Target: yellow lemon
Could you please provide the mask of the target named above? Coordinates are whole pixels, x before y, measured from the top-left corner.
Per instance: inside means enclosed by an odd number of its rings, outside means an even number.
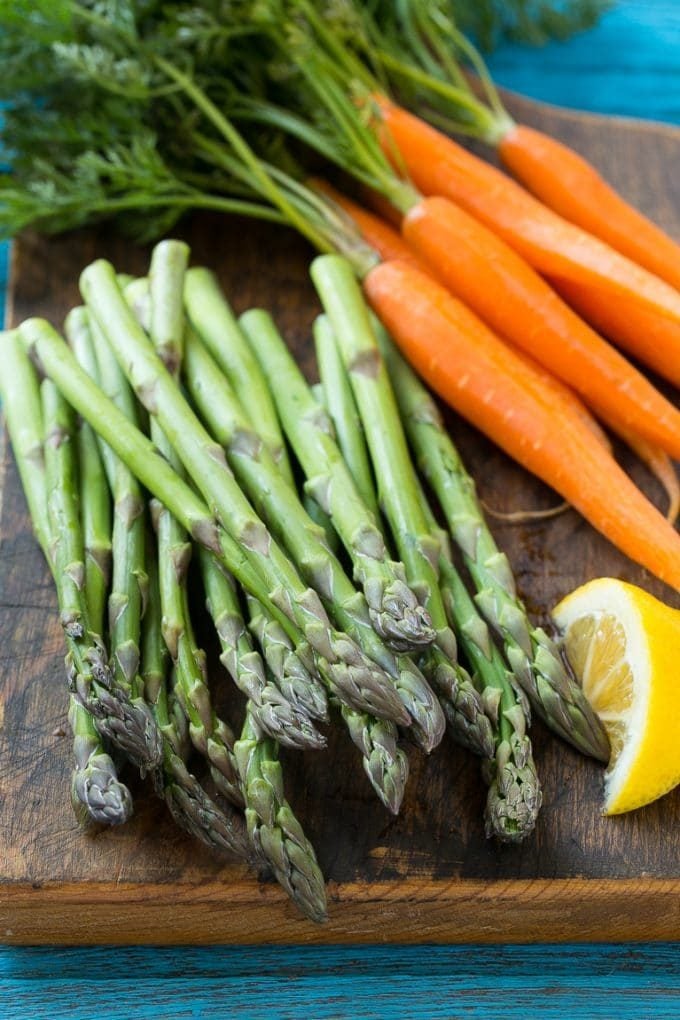
[[[680,611],[670,608],[639,588],[615,579],[601,578],[587,583],[564,598],[553,610],[553,618],[562,634],[566,655],[588,699],[603,722],[611,743],[611,756],[605,779],[604,814],[617,814],[640,807],[658,798],[680,783]]]

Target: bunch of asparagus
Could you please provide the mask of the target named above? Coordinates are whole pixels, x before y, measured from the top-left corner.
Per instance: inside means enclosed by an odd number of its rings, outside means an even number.
[[[67,648],[66,673],[75,750],[71,798],[79,820],[115,824],[128,819],[133,804],[113,762],[128,760],[150,777],[178,824],[204,843],[270,870],[306,916],[320,922],[327,915],[324,884],[315,853],[285,796],[278,746],[321,750],[331,709],[360,751],[366,776],[387,810],[398,813],[409,773],[403,738],[430,753],[441,741],[447,722],[454,739],[481,757],[487,794],[486,834],[517,843],[532,831],[542,799],[528,734],[529,701],[554,729],[587,753],[606,758],[606,737],[546,634],[531,625],[515,590],[509,566],[487,528],[471,483],[426,391],[369,315],[348,263],[338,256],[321,256],[311,270],[324,310],[314,328],[321,384],[309,387],[267,312],[252,309],[236,321],[211,272],[188,267],[188,248],[179,241],[163,241],[154,249],[147,279],[131,280],[100,259],[81,275],[83,303],[65,321],[66,342],[45,320],[33,319],[3,336],[2,392],[7,424],[38,540],[54,576]],[[222,650],[221,661],[244,700],[239,736],[214,708],[214,684],[193,626],[202,607],[190,598],[187,573],[193,555],[198,561],[205,602]],[[409,443],[447,521],[441,526],[412,463]],[[451,539],[460,549],[474,589],[471,596],[452,559]],[[502,638],[502,652],[492,639],[489,626]]]

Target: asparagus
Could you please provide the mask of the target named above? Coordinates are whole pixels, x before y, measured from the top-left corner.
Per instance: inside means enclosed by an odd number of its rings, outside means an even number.
[[[365,599],[356,590],[337,559],[324,543],[322,530],[307,515],[295,492],[282,478],[249,422],[230,386],[193,331],[189,329],[186,340],[186,381],[195,405],[219,442],[224,446],[236,475],[263,518],[285,543],[303,575],[320,594],[332,618],[354,639],[364,652],[380,664],[392,679],[410,719],[414,737],[423,748],[430,751],[441,739],[445,725],[443,714],[436,698],[412,661],[405,655],[395,656],[373,630]]]
[[[446,432],[436,404],[382,330],[379,336],[408,434],[420,466],[443,508],[452,537],[460,549],[477,590],[475,601],[485,618],[503,640],[507,660],[535,710],[550,728],[583,752],[604,761],[609,759],[609,745],[606,733],[579,686],[570,676],[555,644],[542,628],[533,626],[517,593],[507,557],[499,550],[487,525],[476,495],[474,481],[466,470],[453,443]]]
[[[323,880],[312,848],[284,797],[277,743],[260,728],[259,721],[263,713],[253,701],[248,700],[242,733],[235,749],[246,807],[246,820],[250,837],[257,851],[270,863],[279,882],[308,917],[317,921],[325,919],[325,894]],[[265,675],[262,661],[254,649],[246,630],[235,589],[229,579],[213,566],[215,561],[204,549],[200,556],[206,585],[209,611],[213,617],[223,644],[222,660],[233,677],[255,677],[255,684]]]
[[[452,561],[447,533],[439,527],[422,488],[420,494],[422,510],[429,528],[439,547],[440,586],[448,615],[463,650],[474,671],[474,677],[493,727],[495,753],[491,760],[482,762],[482,773],[488,787],[485,815],[486,834],[504,842],[519,843],[533,831],[542,800],[530,739],[527,733],[528,713],[522,690],[516,684],[492,640],[488,630]]]
[[[439,694],[454,735],[466,746],[486,756],[492,752],[488,726],[480,696],[464,672],[456,667],[457,655],[456,640],[450,627],[439,589],[437,544],[430,533],[421,509],[417,481],[387,374],[371,328],[367,310],[349,262],[339,256],[320,256],[312,263],[311,274],[336,336],[364,429],[378,485],[380,503],[384,509],[410,584],[428,610],[436,633],[435,644],[422,658],[423,670]]]
[[[362,426],[347,374],[328,317],[323,315],[316,317],[314,325],[315,348],[325,407],[331,420],[338,447],[353,479],[362,501],[378,522],[380,517],[373,476]]]
[[[324,881],[313,849],[285,797],[281,769],[276,742],[261,735],[249,704],[242,732],[235,750],[239,764],[246,804],[246,819],[250,837],[256,848],[271,865],[278,881],[306,916],[319,924],[326,919],[326,899]]]
[[[244,548],[221,527],[199,495],[174,472],[151,441],[129,422],[125,416],[82,369],[55,330],[45,320],[31,319],[23,323],[19,332],[21,341],[32,357],[55,382],[71,404],[92,426],[100,437],[129,467],[153,496],[160,500],[180,522],[193,539],[213,553],[219,561],[267,610],[280,624],[308,666],[304,652],[307,646],[302,631],[269,595],[277,593],[252,563]],[[317,656],[317,661],[323,665],[323,656]]]
[[[60,605],[64,605],[64,587],[71,582],[60,578],[52,554],[57,539],[51,532],[47,509],[47,489],[43,441],[43,419],[38,379],[21,346],[16,332],[3,335],[3,379],[11,381],[11,386],[1,386],[5,420],[14,451],[35,534],[56,581]],[[105,750],[90,711],[79,700],[74,691],[69,691],[69,719],[74,739],[73,745],[75,762],[71,783],[71,798],[75,814],[83,825],[90,821],[119,824],[127,820],[132,812],[132,799],[126,786],[119,781],[114,763]],[[86,664],[91,655],[86,650],[82,670],[78,683],[84,693],[93,686],[93,679]],[[79,656],[79,650],[68,636],[69,654],[67,662],[71,674],[74,659]],[[65,448],[59,457],[63,464],[72,454]],[[99,658],[101,649],[97,647],[94,654]],[[85,571],[85,585],[87,591],[87,571]]]
[[[255,637],[262,651],[262,655],[277,686],[284,698],[292,705],[297,707],[311,719],[322,721],[328,721],[328,704],[325,690],[312,682],[309,672],[302,658],[281,625],[265,611],[260,603],[250,595],[246,595],[249,620],[249,630]],[[285,742],[279,737],[281,743]]]
[[[61,621],[70,644],[70,663],[77,692],[70,696],[69,718],[74,738],[75,767],[71,778],[71,799],[76,815],[83,824],[88,821],[121,824],[132,814],[132,800],[128,790],[118,779],[114,764],[105,750],[91,714],[85,706],[97,698],[96,684],[87,667],[88,657],[105,657],[99,632],[93,631],[88,609],[83,540],[78,512],[77,471],[75,452],[75,424],[72,412],[51,381],[45,380],[41,386],[45,433],[45,505],[51,542],[48,562],[52,562],[58,585]]]
[[[251,712],[261,731],[289,747],[321,749],[326,745],[325,739],[314,726],[305,709],[285,697],[267,673],[260,655],[253,649],[231,580],[221,570],[214,558],[207,550],[201,549],[199,555],[205,590],[208,611],[213,620],[222,648],[220,659],[237,686],[251,701]]]
[[[240,321],[267,379],[286,433],[307,477],[306,487],[329,516],[353,563],[355,580],[362,586],[369,608],[371,621],[377,632],[397,649],[419,648],[431,643],[435,637],[427,614],[406,582],[403,565],[388,559],[383,537],[375,518],[363,502],[348,468],[334,440],[332,426],[325,411],[319,406],[268,313],[261,310],[251,310],[241,317]],[[325,331],[323,321],[315,331],[323,337]]]
[[[187,313],[195,329],[228,379],[243,406],[256,408],[258,432],[285,479],[292,485],[293,475],[271,394],[262,376],[255,358],[246,341],[213,273],[203,267],[193,267],[185,275],[184,296]]]
[[[243,804],[232,752],[234,738],[229,727],[214,711],[207,680],[204,652],[196,647],[187,600],[186,581],[191,555],[191,544],[184,529],[161,503],[152,500],[152,515],[157,536],[160,594],[164,640],[175,665],[176,681],[175,692],[187,716],[192,744],[208,759],[212,778],[219,792],[236,804]],[[152,254],[149,279],[130,283],[126,289],[126,298],[133,303],[135,288],[148,308],[149,327],[153,344],[170,372],[177,378],[181,366],[184,324],[182,287],[189,252],[188,245],[169,239],[156,245]],[[151,437],[156,446],[177,473],[183,477],[183,468],[157,420],[151,419]]]
[[[173,818],[180,827],[212,849],[224,851],[249,860],[251,856],[246,828],[242,815],[230,806],[223,810],[215,804],[186,766],[179,714],[172,711],[167,686],[167,653],[162,634],[162,616],[157,565],[153,551],[150,547],[147,561],[149,580],[147,608],[143,620],[141,668],[146,698],[153,707],[154,716],[162,736],[163,756],[161,767],[155,774],[157,792],[165,801]]]
[[[242,548],[244,555],[272,590],[272,599],[301,630],[316,654],[320,668],[324,670],[338,698],[359,710],[368,710],[379,716],[401,716],[403,711],[400,701],[384,675],[349,637],[333,628],[316,592],[305,586],[292,564],[249,504],[227,466],[223,451],[214,442],[196,418],[176,385],[156,354],[121,294],[111,265],[102,259],[85,268],[81,278],[81,289],[92,314],[109,341],[141,402],[158,420],[189,474],[215,509],[223,527]]]
[[[138,673],[140,657],[139,643],[141,622],[146,594],[144,499],[136,478],[105,444],[100,444],[102,458],[113,496],[114,506],[112,545],[113,567],[108,609],[113,674],[115,686],[125,693],[143,718],[148,749],[146,765],[141,766],[142,772],[155,768],[161,759],[160,737],[152,715],[142,696],[142,683]],[[67,326],[71,340],[97,379],[103,379],[110,394],[130,420],[137,420],[134,399],[103,337],[83,310],[76,310],[68,317]]]

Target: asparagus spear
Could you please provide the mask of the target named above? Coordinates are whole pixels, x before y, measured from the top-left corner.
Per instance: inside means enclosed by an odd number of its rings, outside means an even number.
[[[385,510],[398,551],[405,565],[408,581],[428,610],[436,633],[436,644],[423,655],[423,670],[438,692],[454,734],[461,742],[485,756],[492,752],[487,719],[478,693],[465,674],[455,666],[457,658],[456,640],[450,627],[439,589],[437,544],[429,532],[420,504],[417,481],[387,374],[371,328],[367,310],[350,264],[342,256],[318,256],[312,264],[311,274],[336,336],[364,429],[379,489],[380,503]]]
[[[307,487],[330,517],[353,562],[355,579],[362,586],[369,608],[371,620],[377,632],[398,649],[418,648],[430,644],[434,637],[429,618],[406,581],[403,565],[389,560],[382,535],[375,518],[364,504],[332,435],[332,427],[325,411],[319,406],[268,313],[255,309],[244,314],[240,321],[268,382],[285,430],[307,477]],[[318,331],[323,334],[325,325],[321,323]]]
[[[185,275],[184,296],[188,316],[197,332],[228,379],[243,406],[256,408],[258,432],[285,479],[293,486],[293,476],[272,396],[262,376],[257,363],[221,290],[214,274],[203,267],[193,267]]]
[[[272,396],[255,358],[213,273],[202,267],[188,269],[185,277],[184,296],[188,316],[197,332],[229,381],[244,410],[257,430],[284,478],[294,486],[293,475]],[[260,633],[266,637],[268,631],[261,628],[272,625],[275,633],[277,625],[265,607],[249,599],[248,610],[251,622],[255,621]],[[308,497],[310,516],[327,531],[329,525],[322,510],[311,497]],[[323,690],[318,687],[311,694],[318,700],[325,698]],[[287,664],[296,665],[286,655],[281,664],[284,670]],[[297,687],[296,672],[289,678]],[[249,407],[255,411],[256,421],[249,412]],[[328,546],[335,547],[332,534]]]
[[[77,817],[84,822],[88,816],[96,821],[120,823],[127,820],[133,809],[128,789],[118,781],[113,762],[105,751],[91,715],[82,702],[92,700],[90,689],[94,686],[86,665],[91,646],[97,658],[104,654],[101,640],[91,626],[86,595],[86,578],[82,532],[78,514],[77,471],[75,451],[75,422],[71,410],[49,379],[41,384],[42,403],[45,432],[45,504],[51,541],[49,559],[53,564],[60,592],[60,614],[63,627],[70,643],[70,654],[78,695],[70,697],[69,718],[74,737],[75,766],[71,783],[71,797]]]
[[[488,787],[485,821],[487,836],[494,836],[503,842],[518,843],[533,831],[542,800],[542,795],[534,761],[530,739],[527,733],[528,713],[522,690],[516,685],[490,635],[488,630],[452,561],[447,533],[439,527],[424,493],[420,488],[421,507],[429,528],[439,547],[440,586],[448,615],[463,650],[474,671],[474,679],[482,696],[487,713],[493,724],[495,754],[491,760],[483,762],[482,773]]]
[[[556,646],[542,628],[533,626],[518,595],[507,558],[498,548],[485,520],[475,492],[475,487],[445,429],[435,403],[382,329],[378,335],[388,366],[406,429],[422,471],[441,503],[452,536],[462,553],[477,590],[475,602],[489,623],[503,639],[508,662],[535,710],[549,727],[584,753],[604,761],[609,759],[609,745],[606,733],[579,686],[570,676]]]
[[[394,814],[398,813],[408,776],[408,760],[397,744],[397,730],[392,722],[377,719],[342,706],[342,715],[352,739],[362,753],[363,768],[382,803]],[[236,595],[227,578],[212,568],[204,577],[210,613],[214,620],[223,648],[222,661],[238,685],[240,676],[252,674],[254,653],[245,633],[245,627]],[[256,723],[260,723],[260,714],[250,700],[250,713]],[[201,564],[213,559],[207,551],[201,550]],[[285,632],[279,627],[282,637],[286,638]],[[256,675],[261,675],[258,667]]]
[[[239,480],[262,516],[287,546],[303,575],[321,595],[330,614],[370,657],[379,662],[393,680],[412,723],[413,734],[420,745],[429,751],[441,740],[445,724],[443,714],[436,698],[412,661],[405,655],[395,656],[373,630],[365,600],[355,589],[339,562],[323,541],[323,532],[308,516],[294,491],[281,476],[241,408],[237,398],[193,330],[188,330],[186,340],[185,377],[193,401],[214,435],[225,448]]]
[[[111,265],[102,259],[85,268],[81,278],[81,289],[92,314],[109,341],[141,402],[158,420],[189,474],[215,509],[222,525],[242,548],[245,556],[272,590],[273,599],[306,636],[339,699],[360,710],[366,709],[379,716],[400,717],[403,710],[394,690],[385,677],[352,640],[332,627],[316,592],[305,586],[292,564],[249,504],[226,464],[223,452],[203,429],[155,352],[121,294]]]
[[[306,916],[319,924],[326,919],[326,899],[324,881],[313,849],[285,797],[277,746],[273,739],[263,737],[256,723],[249,704],[241,736],[236,747],[246,803],[246,819],[250,836],[256,848],[271,865],[278,881]]]
[[[270,863],[279,882],[307,916],[316,921],[324,921],[326,905],[323,878],[319,870],[314,851],[285,799],[277,743],[263,732],[259,724],[261,713],[253,701],[248,700],[242,733],[235,749],[246,807],[246,820],[250,837],[257,851]],[[229,579],[211,566],[215,562],[208,552],[202,550],[201,559],[208,596],[208,605],[222,639],[223,661],[234,678],[240,675],[262,675],[264,671],[260,657],[254,649],[246,630],[236,592]]]
[[[170,566],[161,571],[161,602],[164,612],[166,642],[177,664],[188,661],[188,669],[179,668],[177,689],[193,717],[192,735],[202,737],[197,746],[205,752],[209,747],[224,755],[226,748],[216,748],[214,738],[209,744],[205,722],[202,733],[199,723],[201,713],[207,714],[210,707],[203,691],[196,705],[192,693],[202,691],[195,678],[202,673],[202,655],[193,665],[182,642],[184,604],[177,578],[179,563],[184,574],[190,551],[186,532],[161,504],[155,501],[157,508],[156,515],[160,563],[176,563],[174,571]],[[125,294],[143,326],[146,317],[149,328],[156,331],[152,337],[158,349],[170,353],[172,365],[179,371],[183,356],[184,312],[181,278],[169,287],[166,277],[177,275],[177,265],[173,255],[173,242],[163,242],[153,250],[151,288],[147,280],[137,280],[127,286]],[[256,702],[259,722],[264,730],[290,746],[322,747],[326,741],[314,727],[306,712],[286,703],[280,692],[265,676],[261,661],[257,658],[243,659],[233,674],[237,686]],[[200,559],[205,583],[215,605],[223,594],[221,587],[230,583],[212,557],[207,553]],[[180,477],[185,477],[183,468],[157,422],[152,420],[152,438]],[[222,644],[238,637],[233,632],[234,618],[228,613],[220,613],[215,621]],[[157,310],[158,297],[154,303],[154,279],[162,300],[172,300],[174,308]],[[234,773],[229,753],[229,773],[226,777],[231,787]],[[224,725],[212,712],[215,733]],[[164,271],[165,252],[171,263]],[[240,615],[236,625],[243,627]],[[166,629],[173,618],[175,626]],[[221,781],[213,775],[219,788]],[[310,685],[317,687],[307,675]],[[173,557],[173,548],[180,554]]]
[[[300,748],[323,748],[327,742],[314,726],[305,710],[298,707],[284,696],[268,675],[260,656],[252,647],[231,580],[222,571],[212,555],[206,549],[201,549],[199,555],[206,596],[207,608],[214,622],[222,649],[221,661],[238,687],[250,700],[252,713],[261,731],[289,747]]]
[[[3,373],[1,379],[11,380],[11,385],[1,386],[5,419],[23,486],[35,534],[57,583],[57,592],[62,606],[64,596],[62,589],[70,581],[60,581],[52,554],[56,539],[51,532],[47,509],[47,490],[43,442],[43,419],[38,379],[22,348],[16,333],[5,333],[3,337]],[[105,750],[90,712],[72,690],[69,695],[69,721],[73,732],[75,765],[71,783],[71,797],[74,810],[81,823],[91,821],[118,824],[127,820],[132,812],[132,799],[126,786],[119,781],[114,763]],[[78,682],[81,692],[85,692],[94,684],[86,662]],[[73,662],[79,651],[67,636],[69,673],[73,671]],[[101,655],[98,647],[95,655]]]
[[[377,522],[380,517],[373,476],[362,425],[359,417],[348,377],[328,317],[320,314],[315,320],[314,329],[315,348],[325,407],[331,420],[338,447],[353,479],[362,501]]]
[[[157,791],[166,802],[173,818],[179,826],[212,849],[219,850],[248,859],[251,855],[243,816],[230,806],[223,810],[215,804],[186,766],[179,714],[172,711],[167,686],[168,653],[162,635],[162,616],[157,565],[151,541],[149,543],[147,563],[149,580],[147,606],[143,621],[141,670],[146,698],[153,707],[154,716],[162,736],[163,755],[161,768],[154,775]]]
[[[162,754],[159,735],[152,715],[143,699],[143,685],[139,676],[141,619],[146,598],[145,531],[144,498],[136,478],[124,463],[105,444],[101,444],[101,452],[114,500],[114,513],[112,542],[113,562],[112,582],[108,602],[109,628],[114,681],[146,715],[150,748],[149,758],[156,766]],[[105,388],[129,420],[136,422],[136,405],[124,376],[120,371],[101,332],[82,311],[78,311],[74,326],[72,317],[67,324],[81,353],[87,360],[89,369],[97,373],[95,378],[103,380]]]
[[[260,647],[263,657],[278,688],[286,700],[293,706],[297,707],[311,719],[328,721],[328,703],[324,689],[311,682],[309,671],[300,655],[288,635],[277,621],[265,611],[260,603],[250,595],[246,595],[249,620],[249,630],[255,637]]]
[[[214,711],[207,681],[204,652],[196,647],[187,600],[186,581],[191,555],[191,544],[184,529],[161,503],[152,500],[152,516],[157,537],[160,593],[164,639],[175,665],[176,679],[175,691],[189,722],[189,733],[192,743],[208,760],[212,777],[219,792],[236,804],[243,804],[232,752],[234,738],[229,727]],[[126,298],[134,308],[135,290],[138,302],[147,307],[151,340],[170,372],[177,378],[183,355],[184,314],[182,290],[189,249],[183,242],[168,240],[157,244],[152,253],[149,280],[132,281],[125,290]],[[151,419],[151,439],[177,474],[184,476],[182,465],[156,419]],[[138,317],[145,313],[138,307]]]

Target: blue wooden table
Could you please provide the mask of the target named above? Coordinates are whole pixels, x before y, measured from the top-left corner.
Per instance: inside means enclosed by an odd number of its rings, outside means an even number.
[[[413,947],[272,948],[227,947],[204,949],[0,949],[0,1020],[46,1020],[50,1018],[132,1020],[139,1018],[270,1018],[320,1020],[340,1018],[496,1018],[599,1018],[676,1020],[680,1015],[680,945],[637,946]],[[598,28],[565,44],[552,44],[539,51],[504,45],[490,63],[499,84],[545,101],[606,113],[656,118],[680,125],[680,0],[621,0]],[[0,252],[0,284],[5,281],[7,248]]]

